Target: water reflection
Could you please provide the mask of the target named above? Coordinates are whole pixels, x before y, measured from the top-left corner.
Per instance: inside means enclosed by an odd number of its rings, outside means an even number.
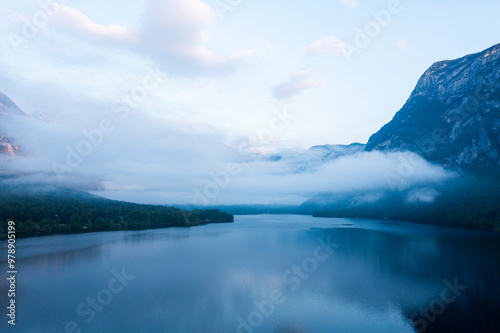
[[[139,231],[127,234],[122,238],[115,241],[121,242],[140,243],[146,243],[168,241],[181,241],[193,237],[205,238],[214,237],[221,237],[231,231],[230,227],[226,229],[224,228],[217,229],[205,228],[208,226],[202,226],[195,228],[177,228],[159,229]]]
[[[436,316],[427,314],[426,332],[495,332],[500,328],[496,320],[500,306],[499,269],[500,237],[493,234],[390,222],[342,219],[317,219],[305,216],[239,216],[234,224],[209,225],[201,227],[57,236],[18,240],[20,270],[18,304],[19,319],[16,332],[63,332],[66,322],[75,321],[83,332],[385,332],[414,332],[422,328],[421,310],[437,304],[446,281],[467,285],[467,289]],[[123,268],[137,278],[88,324],[76,311],[79,304],[106,287],[113,276],[111,271]],[[324,260],[313,260],[320,242],[330,239],[340,245]],[[14,331],[2,320],[0,332]],[[277,291],[282,292],[278,303],[271,302]],[[0,284],[3,294],[6,287],[3,275]],[[7,243],[0,243],[3,253]]]

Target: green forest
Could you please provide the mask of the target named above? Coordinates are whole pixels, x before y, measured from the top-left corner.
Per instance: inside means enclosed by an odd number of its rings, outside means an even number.
[[[131,230],[172,227],[184,227],[200,225],[210,223],[222,223],[235,221],[233,215],[215,209],[207,210],[195,210],[187,211],[171,207],[137,204],[104,199],[81,192],[71,191],[52,192],[44,193],[18,191],[2,187],[0,191],[0,239],[6,238],[7,222],[14,221],[16,225],[16,237],[24,237],[60,233],[72,233],[98,231]]]
[[[397,191],[386,193],[384,198],[375,202],[361,205],[333,205],[313,214],[317,217],[339,217],[381,219],[397,220],[456,227],[462,227],[472,229],[494,231],[500,231],[500,202],[499,173],[493,175],[462,178],[434,187],[439,194],[433,202],[412,203],[407,201],[405,194]]]

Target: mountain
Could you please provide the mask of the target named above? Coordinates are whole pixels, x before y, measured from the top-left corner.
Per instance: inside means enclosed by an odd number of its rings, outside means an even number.
[[[371,136],[366,146],[365,151],[412,151],[430,161],[456,171],[457,176],[440,183],[419,184],[403,189],[375,189],[345,193],[320,193],[305,202],[297,209],[300,213],[312,213],[319,217],[355,217],[400,220],[479,229],[500,231],[500,43],[489,49],[454,60],[436,62],[423,74],[409,98],[392,120]]]
[[[377,150],[384,151],[399,151],[408,150],[419,154],[426,159],[450,168],[485,172],[500,169],[500,43],[489,49],[454,60],[441,61],[434,64],[422,75],[410,97],[402,108],[391,121],[370,137],[366,147],[367,151]]]
[[[16,238],[61,233],[73,233],[112,230],[136,230],[171,227],[185,227],[213,223],[234,222],[234,215],[216,210],[196,210],[187,211],[172,207],[137,204],[106,199],[83,192],[45,184],[7,185],[0,183],[0,240],[7,238],[8,221],[16,221]]]
[[[315,217],[340,217],[397,220],[454,227],[459,227],[500,232],[500,191],[498,191],[498,183],[491,177],[464,176],[455,178],[443,183],[435,184],[420,184],[401,190],[369,190],[347,193],[328,194],[318,195],[302,204],[297,210],[298,213],[307,214],[313,213]]]
[[[26,116],[26,113],[19,108],[9,97],[4,94],[0,92],[0,155],[9,155],[13,156],[17,154],[20,149],[19,145],[16,145],[11,133],[9,133],[8,128],[8,124],[6,124],[9,120],[16,116]]]
[[[9,155],[14,156],[20,149],[20,147],[15,144],[13,139],[9,137],[5,137],[5,136],[0,134],[0,155]]]
[[[26,115],[10,98],[1,92],[0,93],[0,116],[24,115]]]
[[[352,155],[356,153],[361,152],[365,149],[365,144],[354,143],[347,145],[322,145],[314,146],[304,151],[297,152],[288,155],[284,154],[281,155],[280,161],[287,163],[292,166],[291,170],[295,173],[301,173],[309,171],[320,166],[325,163],[344,156]]]
[[[324,160],[333,159],[340,157],[354,154],[362,151],[365,149],[365,145],[360,143],[354,143],[347,145],[322,145],[314,146],[308,149],[308,152],[316,155]]]
[[[82,232],[110,230],[135,230],[176,226],[182,227],[213,223],[234,222],[234,217],[230,214],[216,210],[196,210],[187,211],[172,207],[144,205],[104,199],[84,192],[43,183],[10,182],[20,174],[13,174],[8,170],[0,169],[0,240],[7,238],[8,221],[13,220],[16,224],[16,237],[25,237],[59,233]],[[0,92],[0,157],[7,155],[15,156],[20,152],[20,148],[12,137],[16,135],[11,125],[17,117],[28,117],[9,97]],[[38,114],[30,119],[44,120]]]
[[[359,143],[354,143],[347,145],[319,145],[311,147],[306,150],[293,150],[281,151],[274,154],[255,154],[248,157],[244,162],[278,162],[287,166],[289,172],[296,174],[306,172],[318,167],[328,162],[341,157],[355,154],[364,151],[366,145]]]

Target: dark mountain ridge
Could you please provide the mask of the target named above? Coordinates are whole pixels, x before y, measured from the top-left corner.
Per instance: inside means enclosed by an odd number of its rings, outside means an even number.
[[[377,150],[384,151],[401,151],[406,150],[418,153],[426,159],[449,168],[483,172],[500,169],[500,43],[486,50],[454,60],[441,61],[434,64],[422,75],[410,97],[402,108],[391,121],[370,137],[366,147],[367,151]]]
[[[319,194],[304,203],[298,210],[309,213],[315,210],[315,216],[379,218],[410,221],[480,229],[500,231],[500,43],[486,50],[454,60],[441,61],[434,64],[422,75],[406,103],[391,121],[370,137],[365,150],[387,152],[410,151],[418,154],[429,161],[455,171],[457,176],[438,184],[419,184],[413,187],[400,189],[373,189],[362,192]]]

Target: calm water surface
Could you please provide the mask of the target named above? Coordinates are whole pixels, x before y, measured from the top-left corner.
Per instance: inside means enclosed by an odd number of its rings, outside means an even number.
[[[0,242],[0,303],[2,310],[0,332],[219,332],[286,332],[290,333],[339,332],[500,332],[500,236],[496,234],[395,222],[349,219],[319,219],[306,216],[284,215],[261,215],[257,216],[237,216],[234,224],[217,224],[198,227],[126,232],[109,232],[21,239],[17,240],[17,313],[15,329],[7,324],[6,241]]]

